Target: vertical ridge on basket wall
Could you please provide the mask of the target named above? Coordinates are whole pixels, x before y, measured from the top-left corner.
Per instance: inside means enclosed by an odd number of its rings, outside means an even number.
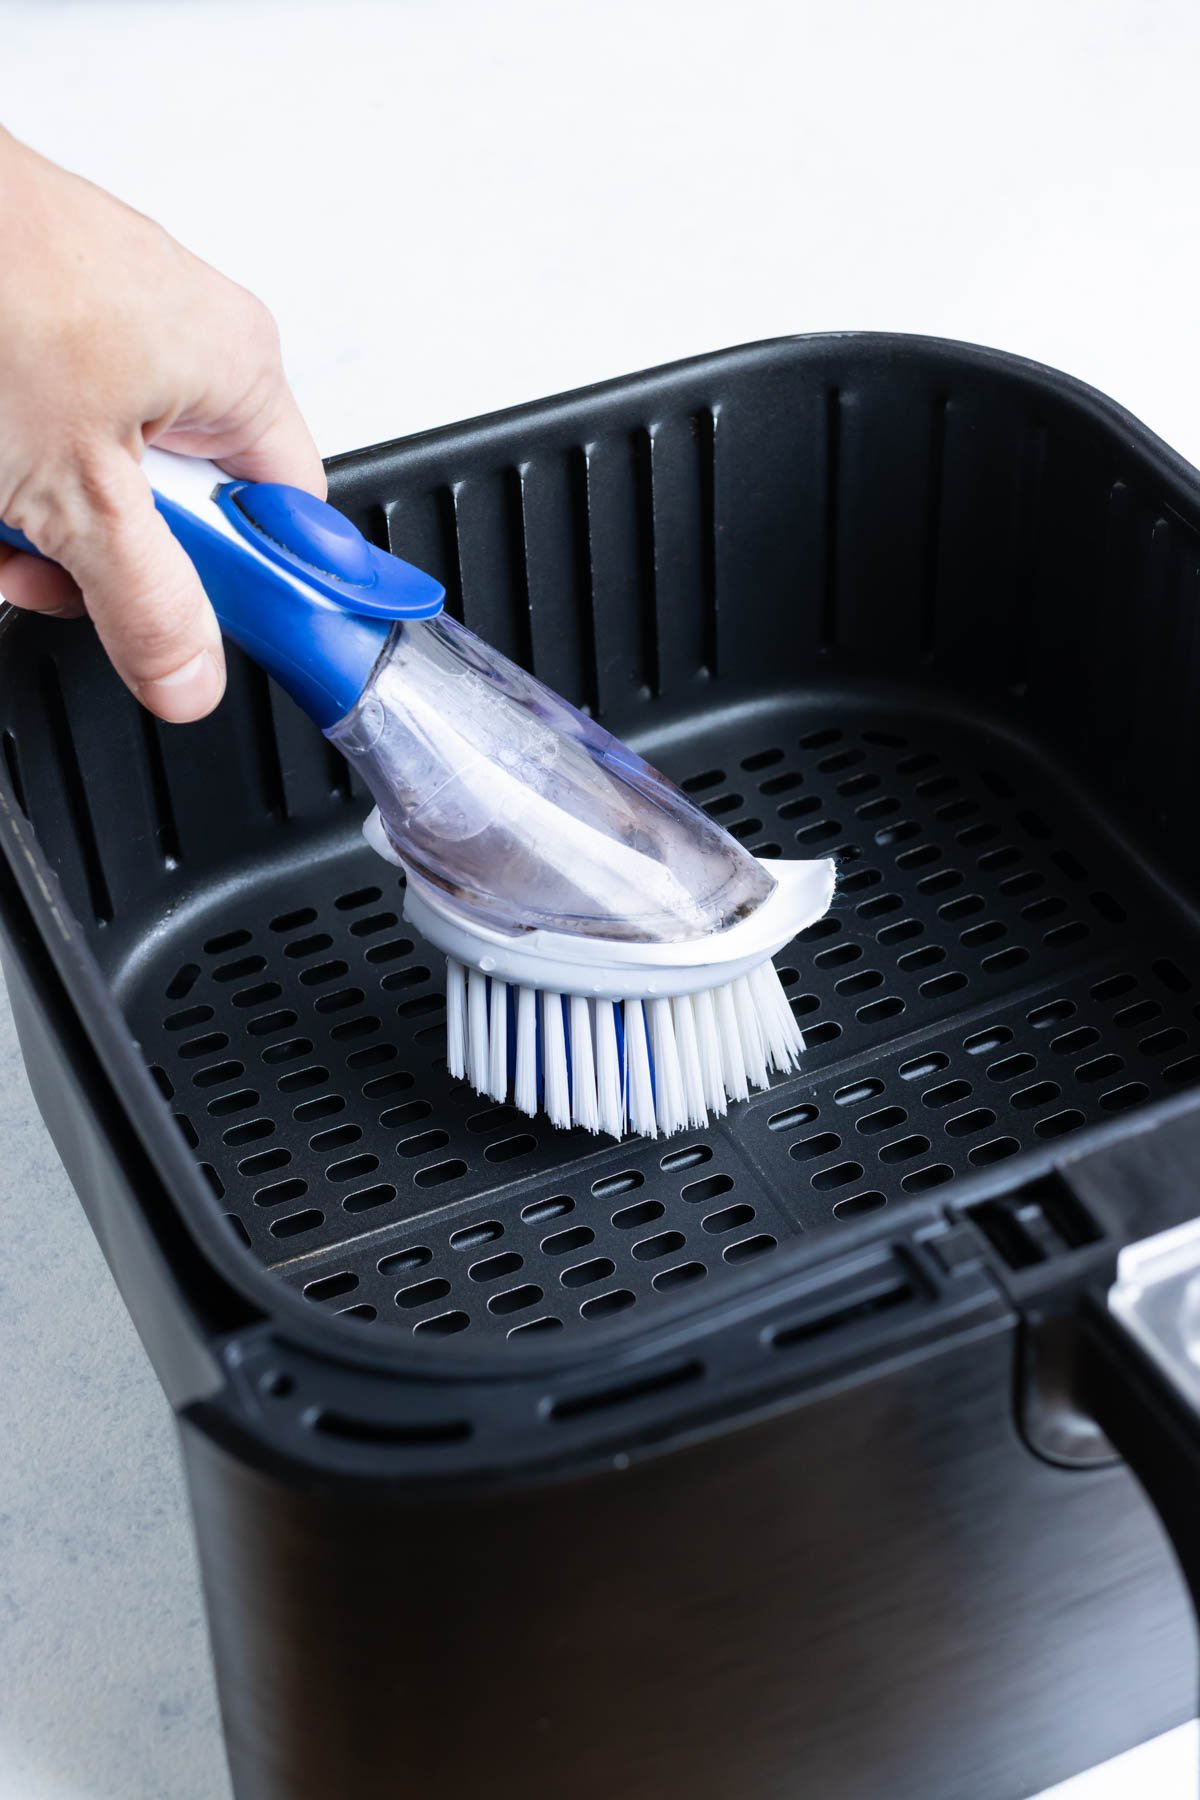
[[[938,668],[978,687],[997,679],[1005,685],[1017,679],[1024,662],[1013,615],[1023,576],[1020,501],[1025,438],[1024,411],[1010,403],[1002,407],[995,397],[970,393],[935,396],[927,513],[927,553],[929,558],[924,615],[923,648],[933,656]]]
[[[562,449],[540,450],[516,464],[503,464],[450,486],[443,482],[392,501],[386,509],[389,549],[445,583],[448,610],[573,702],[596,709],[597,684],[591,627],[592,609],[586,465],[583,449],[572,444]]]
[[[647,428],[644,435],[650,538],[653,560],[653,625],[656,642],[656,690],[667,699],[691,693],[697,681],[716,675],[716,614],[712,464],[714,431],[713,412],[705,408],[662,418]]]
[[[928,660],[933,654],[936,643],[940,611],[947,600],[942,584],[942,535],[946,446],[949,400],[946,394],[937,391],[932,397],[929,430],[928,467],[925,502],[924,579],[916,647],[919,655]]]
[[[821,639],[827,532],[826,407],[824,386],[801,373],[755,369],[713,407],[716,658],[722,680],[745,681],[761,668],[762,644],[769,641],[781,681],[814,668]]]
[[[342,755],[318,733],[315,726],[309,727],[319,741],[323,758],[324,785],[328,798],[337,805],[354,799],[362,800],[364,812],[369,802],[368,791]],[[389,517],[386,506],[378,501],[372,500],[347,509],[347,514],[369,540],[381,549],[390,549]],[[284,780],[291,802],[292,782],[289,776],[289,747],[292,741],[290,727],[282,724],[282,708],[291,707],[303,725],[310,725],[306,715],[279,690],[273,696],[275,703],[277,731],[281,731],[280,752],[284,767]],[[305,811],[304,803],[300,802],[296,811]]]
[[[1020,400],[1022,416],[1018,486],[1013,498],[1014,522],[1014,582],[1006,628],[1010,644],[1010,677],[1014,686],[1028,686],[1031,655],[1036,634],[1035,621],[1036,592],[1044,524],[1049,429],[1039,416],[1025,417],[1025,404]]]
[[[483,640],[518,663],[527,666],[531,655],[528,596],[525,577],[524,536],[520,494],[520,476],[514,468],[501,466],[455,484],[454,507],[457,549],[455,560],[461,595],[461,615],[464,623]]]
[[[1140,646],[1136,650],[1130,634],[1130,596],[1137,593],[1150,549],[1152,519],[1123,479],[1113,480],[1107,492],[1098,585],[1092,599],[1092,617],[1086,657],[1080,660],[1081,702],[1084,717],[1090,720],[1092,733],[1111,769],[1112,792],[1123,796],[1129,794],[1132,774],[1129,756],[1132,722],[1131,689],[1138,681]]]
[[[1059,426],[1052,423],[1047,438],[1043,499],[1033,589],[1028,694],[1031,708],[1058,741],[1077,751],[1087,720],[1081,708],[1082,690],[1079,670],[1092,634],[1095,596],[1099,588],[1111,470],[1104,467],[1095,452],[1074,440]]]
[[[51,755],[45,753],[45,724],[16,716],[18,738],[28,736],[39,749],[21,760],[33,828],[60,814],[64,800],[78,829],[73,834],[49,835],[68,897],[83,922],[114,920],[167,885],[182,854],[175,808],[169,785],[163,746],[166,733],[105,669],[97,680],[95,636],[86,625],[49,627],[58,640],[21,705],[38,710],[49,727]]]
[[[190,877],[214,859],[262,846],[264,823],[286,818],[289,807],[267,680],[230,646],[228,697],[212,717],[191,726],[164,726],[143,711],[104,665],[92,633],[83,625],[66,633],[60,625],[52,654],[46,654],[35,690],[8,705],[27,807],[39,835],[47,835],[47,823],[67,807],[75,827],[70,834],[49,832],[68,899],[82,921],[109,921],[178,888],[177,867]],[[301,720],[299,729],[321,765],[323,744],[313,726]],[[41,747],[35,756],[21,756],[20,744],[28,736]],[[231,803],[213,809],[214,785]],[[317,778],[327,795],[332,791],[327,774]],[[39,712],[41,721],[29,720],[26,710]],[[39,621],[26,628],[40,633]]]
[[[633,461],[635,513],[634,528],[638,574],[638,633],[643,692],[647,698],[658,698],[662,691],[656,514],[654,501],[652,428],[638,425],[631,434],[631,448]]]
[[[1143,503],[1145,547],[1137,590],[1141,599],[1137,611],[1139,652],[1133,673],[1134,691],[1126,695],[1125,710],[1134,716],[1127,761],[1132,796],[1151,797],[1155,824],[1169,824],[1194,836],[1194,770],[1180,792],[1180,723],[1196,705],[1195,689],[1188,695],[1180,679],[1189,675],[1193,621],[1181,606],[1180,547],[1172,522]]]
[[[700,489],[700,550],[702,570],[703,642],[703,672],[715,681],[721,674],[718,629],[719,623],[716,572],[716,547],[715,484],[719,407],[710,405],[693,414],[698,448],[698,474]]]
[[[463,607],[460,534],[457,513],[457,492],[462,482],[439,479],[440,470],[430,469],[427,486],[404,491],[403,496],[388,503],[385,508],[387,548],[395,555],[421,568],[445,586],[445,610],[453,617],[461,620]]]
[[[458,514],[458,494],[462,483],[444,483],[435,490],[435,503],[440,524],[443,549],[441,562],[444,572],[441,578],[445,588],[445,609],[452,617],[461,622],[463,618],[463,588],[461,562],[462,544]]]
[[[384,506],[376,502],[370,502],[357,508],[347,509],[347,515],[369,541],[382,549],[388,549],[389,543],[387,511]]]
[[[73,855],[56,859],[57,870],[73,907],[81,918],[106,925],[114,916],[109,878],[96,830],[96,814],[88,788],[98,775],[94,763],[87,775],[77,747],[59,665],[54,657],[46,655],[40,664],[38,686],[56,762],[59,790],[66,803],[73,827],[70,845]]]
[[[451,574],[447,559],[446,498],[449,491],[444,485],[413,491],[406,488],[402,497],[390,501],[385,508],[387,546],[391,553],[413,563],[449,588],[457,579],[457,567]]]
[[[29,809],[21,763],[21,757],[15,734],[11,729],[5,728],[2,735],[4,768],[16,807],[28,819]]]
[[[145,756],[146,774],[153,807],[155,835],[159,854],[165,865],[177,865],[181,857],[179,830],[167,775],[161,735],[163,729],[158,720],[144,708],[138,707],[138,723],[141,729]]]
[[[156,734],[162,752],[161,783],[174,820],[178,859],[200,868],[235,851],[261,848],[266,825],[286,819],[287,803],[266,677],[231,644],[226,644],[227,684],[225,699],[211,716],[191,725],[161,727]],[[213,792],[230,796],[229,804],[213,808]]]
[[[634,704],[657,696],[659,663],[655,585],[654,526],[650,436],[644,425],[629,430],[607,432],[586,444],[586,486],[597,691],[600,714],[608,724],[629,718]]]
[[[271,701],[271,685],[265,673],[254,664],[247,662],[244,670],[246,702],[255,746],[258,777],[263,806],[267,814],[282,821],[287,819],[287,799]]]
[[[284,816],[290,821],[318,821],[335,814],[354,792],[349,766],[298,705],[274,683],[267,684],[271,727]]]
[[[841,392],[837,386],[826,389],[824,397],[824,430],[822,476],[823,492],[823,531],[818,572],[820,581],[820,648],[826,652],[832,652],[838,642],[838,575],[837,558],[841,416]]]
[[[538,452],[520,466],[526,576],[534,673],[555,691],[596,713],[599,709],[599,688],[593,620],[592,561],[587,459],[583,446],[572,444],[560,450]]]
[[[837,646],[883,662],[914,654],[929,593],[931,561],[929,550],[930,481],[935,424],[940,421],[940,407],[933,405],[928,382],[920,376],[877,378],[841,387],[836,522]],[[880,506],[880,493],[887,495],[887,506]]]
[[[512,559],[511,604],[512,655],[519,664],[532,672],[534,659],[532,611],[529,583],[524,495],[524,468],[513,464],[503,470],[503,480]]]

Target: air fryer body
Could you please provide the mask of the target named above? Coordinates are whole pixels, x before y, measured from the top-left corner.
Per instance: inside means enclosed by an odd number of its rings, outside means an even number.
[[[456,1797],[827,1800],[1017,1800],[1190,1715],[1195,1691],[1192,1617],[1165,1535],[1100,1428],[1094,1341],[1121,1360],[1102,1308],[1123,1246],[1188,1218],[1199,1150],[1200,954],[1193,803],[1200,744],[1200,478],[1105,400],[1018,360],[931,341],[845,336],[750,347],[340,460],[330,491],[363,529],[445,582],[452,612],[656,761],[759,856],[836,854],[840,889],[831,914],[778,958],[808,1048],[802,1072],[708,1129],[665,1142],[600,1144],[484,1103],[447,1077],[438,959],[404,926],[402,882],[361,844],[366,797],[312,726],[244,660],[231,656],[229,698],[213,721],[169,732],[136,711],[86,631],[10,615],[0,625],[0,924],[13,1008],[34,1092],[179,1420],[237,1800],[382,1799],[424,1784]],[[1131,1399],[1110,1429],[1140,1468],[1138,1410]]]

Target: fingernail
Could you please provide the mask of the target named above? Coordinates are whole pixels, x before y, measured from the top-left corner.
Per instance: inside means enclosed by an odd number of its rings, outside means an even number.
[[[141,702],[164,721],[172,723],[189,722],[206,716],[218,703],[225,686],[224,670],[210,650],[203,650],[171,674],[138,684],[137,693]]]

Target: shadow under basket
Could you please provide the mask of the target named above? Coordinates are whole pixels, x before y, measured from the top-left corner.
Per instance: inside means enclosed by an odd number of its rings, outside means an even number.
[[[1200,757],[1200,477],[1105,399],[1017,358],[934,341],[853,335],[751,346],[337,460],[330,495],[369,535],[445,581],[451,611],[649,756],[760,857],[837,856],[834,910],[776,959],[807,1045],[803,1068],[707,1130],[658,1141],[594,1141],[481,1099],[446,1074],[443,960],[404,925],[402,881],[361,842],[367,798],[310,723],[233,652],[226,703],[201,726],[162,729],[126,697],[88,629],[10,614],[0,624],[0,914],[12,1001],[35,1093],[181,1423],[237,1800],[382,1799],[423,1781],[452,1796],[644,1800],[827,1799],[1015,1800],[1190,1714],[1195,1693],[1189,1608],[1161,1531],[1109,1438],[1134,1462],[1158,1426],[1107,1419],[1094,1371],[1133,1369],[1100,1304],[1123,1245],[1189,1218],[1200,1151],[1200,936],[1195,798]]]

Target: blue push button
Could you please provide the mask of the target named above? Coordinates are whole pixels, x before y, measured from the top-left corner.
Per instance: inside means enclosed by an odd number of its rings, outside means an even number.
[[[232,483],[217,488],[214,498],[218,507],[239,533],[267,557],[289,571],[308,591],[336,601],[345,612],[382,619],[429,618],[441,611],[445,589],[434,578],[371,543],[335,508],[300,489],[280,484]]]
[[[376,577],[373,548],[352,523],[329,504],[304,491],[280,483],[249,484],[235,491],[233,498],[239,510],[274,543],[321,572],[343,582],[360,586],[373,585]]]

